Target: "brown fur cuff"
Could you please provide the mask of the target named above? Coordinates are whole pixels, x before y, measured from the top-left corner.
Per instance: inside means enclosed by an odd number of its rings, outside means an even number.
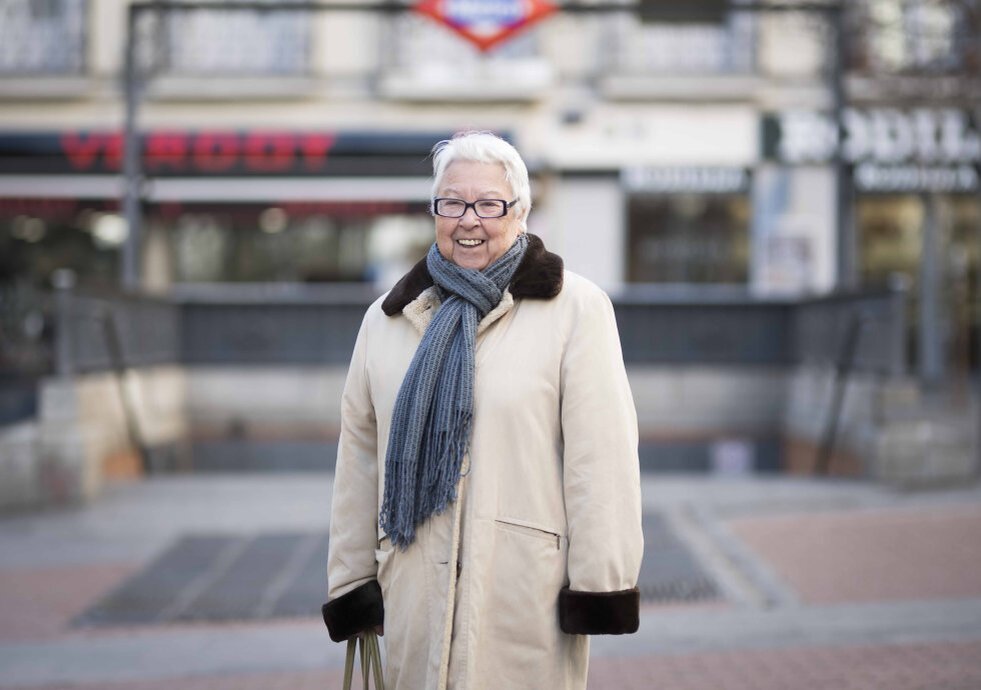
[[[356,634],[384,624],[384,608],[381,590],[378,581],[372,580],[326,603],[322,607],[323,620],[328,629],[331,639],[336,642],[344,641]]]
[[[639,628],[639,590],[635,588],[613,592],[593,592],[575,591],[565,587],[561,590],[559,598],[559,617],[561,630],[568,634],[590,635],[603,634],[627,634],[636,632]]]

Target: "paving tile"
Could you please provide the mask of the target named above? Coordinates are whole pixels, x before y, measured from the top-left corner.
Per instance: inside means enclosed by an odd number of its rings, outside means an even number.
[[[648,553],[640,584],[669,583],[649,590],[644,612],[638,635],[594,639],[590,690],[636,689],[677,690],[977,690],[981,685],[981,492],[895,494],[863,485],[758,479],[741,483],[659,479],[646,505],[668,513],[646,515]],[[329,643],[316,616],[324,591],[328,481],[268,477],[254,478],[188,477],[129,486],[82,510],[0,520],[0,687],[40,690],[298,690],[339,687],[343,649]],[[688,597],[683,585],[718,572],[703,568],[704,551],[689,552],[684,532],[675,533],[672,509],[704,504],[712,521],[725,520],[726,534],[801,596],[793,605],[757,606],[734,600]],[[120,592],[123,615],[104,627],[68,627],[85,609],[98,610]],[[180,614],[202,610],[207,602],[225,623],[210,623]]]
[[[77,618],[77,625],[110,627],[188,622],[222,622],[317,616],[326,591],[326,533],[278,532],[254,535],[184,535],[143,569]]]
[[[651,656],[636,658],[593,658],[590,667],[588,690],[714,690],[721,687],[727,690],[926,690],[977,690],[981,685],[981,641],[905,645],[797,648]],[[5,690],[207,690],[331,690],[341,688],[341,671],[334,669],[321,671],[213,675],[94,685],[65,684],[30,687],[0,686]]]
[[[720,599],[721,595],[716,584],[690,549],[676,534],[669,521],[661,513],[650,512],[643,515],[644,547],[644,558],[639,579],[639,587],[642,598],[647,601],[668,602],[688,602]]]
[[[289,672],[254,674],[235,674],[188,677],[181,677],[164,680],[142,681],[122,683],[101,683],[97,685],[62,684],[56,685],[23,687],[0,685],[1,690],[342,690],[343,671],[333,670],[319,671]]]
[[[305,535],[291,533],[287,534],[263,534],[247,540],[237,557],[224,568],[198,595],[188,602],[186,611],[179,617],[184,620],[246,620],[260,617],[259,605],[263,602],[265,593],[275,581],[300,545]]]
[[[63,633],[67,628],[71,619],[91,603],[134,573],[139,566],[110,564],[49,568],[17,568],[0,570],[0,642],[43,639]]]
[[[981,597],[981,505],[937,506],[929,509],[861,510],[733,519],[727,523],[730,531],[760,557],[808,603],[836,603],[870,601]]]
[[[179,598],[196,579],[209,571],[228,546],[229,538],[219,535],[196,535],[181,539],[144,569],[82,615],[76,623],[83,625],[121,625],[159,622],[169,620],[171,611],[179,605]]]
[[[788,648],[771,650],[751,650],[673,655],[652,655],[641,658],[611,658],[593,659],[590,667],[589,690],[711,690],[722,688],[729,690],[974,690],[981,687],[981,640],[908,645]]]
[[[305,617],[318,613],[325,592],[327,534],[315,532],[279,532],[254,535],[184,535],[142,570],[79,616],[75,622],[82,626],[105,626],[150,625],[176,622],[258,620],[273,618]],[[683,603],[721,600],[718,587],[663,515],[655,513],[644,515],[645,557],[638,585],[645,602]]]

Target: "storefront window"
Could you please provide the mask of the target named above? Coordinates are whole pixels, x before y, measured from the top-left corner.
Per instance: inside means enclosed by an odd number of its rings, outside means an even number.
[[[0,284],[16,280],[42,288],[50,288],[52,276],[59,268],[73,271],[77,285],[104,288],[117,285],[120,247],[125,240],[125,226],[113,201],[95,201],[68,199],[8,199],[0,199]]]
[[[850,58],[854,66],[873,72],[898,72],[916,70],[940,72],[969,68],[971,45],[970,35],[971,9],[954,3],[929,0],[864,0],[850,5],[851,21],[863,30],[851,32],[853,43]]]
[[[979,270],[981,256],[981,203],[969,196],[940,195],[934,198],[941,264],[939,268],[943,281],[941,301],[944,306],[945,340],[950,362],[955,366],[977,366],[979,322]],[[856,216],[861,258],[861,274],[863,285],[871,287],[884,287],[898,282],[907,286],[909,291],[909,349],[915,360],[917,338],[919,283],[927,199],[922,195],[877,195],[858,199]]]
[[[76,199],[2,198],[0,202],[0,379],[10,392],[23,385],[25,391],[33,390],[33,377],[50,373],[53,366],[53,340],[54,302],[52,298],[52,284],[75,285],[82,289],[110,289],[118,283],[120,247],[125,238],[125,226],[114,202]],[[32,394],[28,392],[24,400],[33,400]]]
[[[182,207],[164,206],[151,211],[151,221],[170,235],[174,282],[371,282],[385,289],[425,253],[433,238],[432,221],[423,205],[399,203],[358,204],[300,203],[274,206],[242,204],[205,204]]]
[[[666,195],[633,195],[629,201],[629,237],[628,280],[632,282],[746,284],[749,271],[749,202],[745,195],[681,193]]]
[[[909,285],[912,291],[915,287],[922,247],[923,205],[919,197],[911,195],[885,195],[860,199],[857,208],[857,220],[861,258],[861,276],[863,285],[883,289],[899,280]]]
[[[950,242],[946,253],[949,269],[948,292],[953,309],[951,316],[953,329],[952,354],[955,368],[981,367],[981,204],[976,198],[964,197],[949,198]]]

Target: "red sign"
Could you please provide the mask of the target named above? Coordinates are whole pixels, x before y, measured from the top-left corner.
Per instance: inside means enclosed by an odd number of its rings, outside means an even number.
[[[329,134],[268,131],[235,132],[221,131],[206,131],[190,133],[156,131],[143,136],[144,166],[147,172],[158,173],[171,169],[182,170],[191,167],[202,173],[224,173],[240,166],[253,173],[273,173],[290,171],[300,159],[309,170],[321,169],[335,138]],[[60,143],[65,155],[74,169],[80,172],[101,168],[111,171],[118,171],[122,169],[123,135],[118,132],[102,132],[84,133],[70,132],[61,136]]]
[[[432,18],[453,30],[475,45],[482,51],[487,51],[534,23],[544,18],[558,9],[556,5],[546,0],[421,0],[413,7],[416,11]]]
[[[280,129],[230,130],[222,129],[193,131],[162,129],[139,133],[140,172],[152,177],[197,176],[300,176],[304,177],[375,176],[424,176],[430,173],[425,160],[434,142],[451,137],[451,132],[288,131]],[[124,134],[113,130],[86,130],[23,132],[0,131],[0,175],[43,174],[84,174],[117,175],[123,170]]]

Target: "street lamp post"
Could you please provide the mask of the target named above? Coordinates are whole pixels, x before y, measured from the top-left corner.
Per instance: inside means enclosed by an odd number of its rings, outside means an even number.
[[[844,111],[846,100],[844,78],[847,44],[844,29],[844,12],[842,4],[828,5],[826,17],[832,33],[831,67],[829,76],[833,115],[839,139],[834,154],[835,190],[835,220],[837,255],[837,283],[840,288],[851,289],[857,287],[857,262],[856,239],[852,224],[852,208],[853,184],[841,141],[844,131]]]
[[[146,6],[130,5],[128,9],[124,80],[125,106],[123,174],[123,210],[127,227],[126,238],[122,248],[120,284],[127,291],[137,290],[141,282],[142,211],[142,197],[143,177],[140,140],[137,122],[140,102],[144,85],[137,65],[137,25],[139,14]]]

